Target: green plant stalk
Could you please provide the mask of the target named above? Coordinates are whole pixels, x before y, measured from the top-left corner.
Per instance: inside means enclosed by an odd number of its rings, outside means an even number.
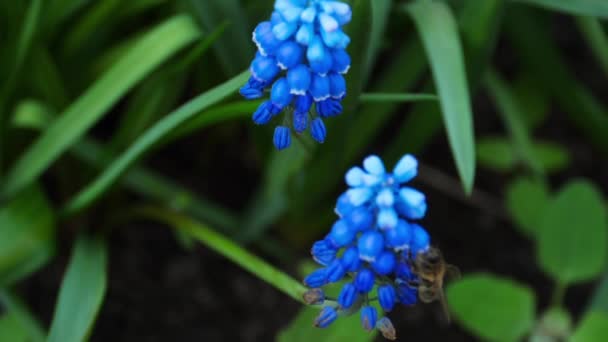
[[[253,254],[247,251],[230,240],[206,226],[197,222],[190,218],[162,208],[152,207],[146,207],[136,212],[147,218],[162,222],[174,228],[179,230],[195,239],[204,245],[230,260],[289,296],[298,302],[302,302],[302,295],[308,289],[299,282]]]

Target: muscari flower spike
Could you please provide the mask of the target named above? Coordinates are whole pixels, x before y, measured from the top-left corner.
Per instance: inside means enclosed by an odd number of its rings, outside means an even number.
[[[305,301],[310,304],[319,304],[324,307],[315,322],[316,327],[326,328],[340,316],[360,311],[362,327],[367,331],[378,329],[387,339],[396,339],[396,332],[389,318],[381,316],[372,302],[377,300],[383,312],[390,312],[398,304],[409,306],[417,302],[417,289],[415,285],[419,280],[410,267],[418,253],[426,252],[430,245],[430,237],[426,230],[415,222],[424,217],[427,208],[425,194],[407,185],[417,174],[418,161],[410,154],[402,157],[391,172],[387,171],[380,158],[373,155],[366,158],[362,167],[353,167],[344,176],[349,189],[338,198],[335,211],[339,217],[325,238],[314,243],[311,249],[312,258],[322,266],[305,277],[304,282],[310,289],[305,295]],[[328,284],[341,281],[348,278],[335,301],[327,300],[322,287]],[[375,289],[376,296],[373,300],[370,293]]]
[[[276,148],[281,150],[291,146],[291,131],[300,134],[308,130],[315,141],[321,143],[325,141],[327,133],[323,119],[339,115],[343,109],[341,103],[346,94],[346,83],[344,77],[350,67],[351,59],[345,50],[351,40],[341,28],[351,20],[352,13],[349,5],[340,1],[318,0],[276,0],[270,20],[262,22],[255,28],[252,38],[257,47],[258,51],[250,66],[251,76],[248,81],[240,90],[240,94],[247,99],[256,99],[264,97],[265,91],[270,90],[270,98],[262,103],[253,114],[253,121],[262,126],[284,111],[289,111],[293,115],[285,115],[282,123],[275,131],[273,141]]]

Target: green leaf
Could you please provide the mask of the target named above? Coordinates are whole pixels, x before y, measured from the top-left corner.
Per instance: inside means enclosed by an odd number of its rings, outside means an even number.
[[[438,99],[436,95],[432,94],[426,94],[404,93],[363,93],[360,97],[360,102],[404,102],[427,101],[437,101]]]
[[[608,230],[606,210],[602,196],[594,185],[584,180],[577,180],[567,184],[547,206],[540,222],[540,229],[538,237],[538,254],[539,262],[543,270],[562,284],[567,285],[592,279],[597,276],[603,271],[607,255],[606,246]]]
[[[421,37],[430,62],[441,105],[443,117],[452,151],[460,177],[466,192],[470,193],[473,187],[475,172],[475,154],[472,115],[468,85],[465,70],[463,54],[458,33],[458,28],[449,7],[444,2],[426,1],[422,0],[415,2],[407,7],[415,23]]]
[[[503,172],[512,171],[520,162],[519,154],[516,151],[515,145],[503,137],[494,137],[490,136],[480,138],[477,143],[477,155],[480,165],[494,170]],[[538,141],[531,146],[532,158],[538,162],[544,172],[551,173],[564,170],[570,164],[570,157],[567,151],[563,147],[551,142]]]
[[[255,46],[251,41],[251,32],[247,18],[243,10],[243,5],[237,0],[189,0],[189,3],[193,9],[192,12],[200,22],[206,31],[211,31],[219,26],[226,20],[229,19],[229,26],[225,34],[212,46],[218,58],[219,62],[227,75],[232,76],[247,66],[250,60],[254,55],[254,50]]]
[[[568,152],[561,146],[554,143],[540,141],[533,144],[533,152],[534,158],[538,160],[544,170],[548,173],[552,173],[563,170],[569,166],[571,160]]]
[[[578,15],[585,15],[603,18],[608,18],[608,3],[604,0],[512,0],[538,6],[551,10],[563,12],[567,14]]]
[[[0,209],[0,286],[10,285],[35,271],[47,262],[55,252],[55,221],[54,214],[47,200],[41,190],[37,186],[26,189]]]
[[[125,56],[109,70],[72,104],[61,115],[28,150],[17,162],[9,172],[3,195],[14,195],[17,191],[33,181],[72,144],[93,125],[131,88],[164,61],[184,46],[194,40],[199,34],[198,30],[190,18],[186,16],[178,16],[168,20],[141,38]]]
[[[590,301],[589,310],[600,311],[608,316],[608,273],[604,273],[602,280],[598,284],[594,291],[593,297]]]
[[[40,342],[45,341],[46,337],[46,334],[40,322],[37,320],[26,306],[24,302],[14,294],[7,290],[2,289],[0,292],[0,301],[8,314],[19,326],[27,336],[27,341]],[[15,339],[6,339],[2,328],[0,328],[0,341],[15,341]]]
[[[448,302],[457,320],[467,329],[484,340],[497,341],[518,341],[533,327],[535,319],[535,299],[534,294],[529,288],[504,278],[482,273],[467,276],[449,286],[447,290],[447,296]]]
[[[512,91],[521,107],[525,109],[523,120],[525,124],[531,132],[544,123],[549,114],[550,100],[545,90],[537,86],[529,73],[524,70],[519,73],[512,86]]]
[[[80,236],[76,242],[75,247],[62,282],[53,317],[47,342],[78,342],[87,340],[92,330],[97,315],[101,307],[107,286],[107,248],[103,239]]]
[[[477,151],[477,158],[480,165],[499,171],[510,171],[516,166],[517,161],[512,144],[504,137],[483,137],[478,140],[476,147]]]
[[[519,60],[524,64],[526,72],[533,76],[536,82],[536,87],[545,89],[560,109],[567,113],[570,120],[585,136],[604,152],[599,154],[603,156],[608,155],[608,129],[608,111],[577,78],[570,69],[569,65],[562,56],[560,51],[554,42],[555,40],[549,31],[550,26],[548,18],[536,12],[525,11],[521,8],[513,8],[510,13],[506,27],[510,42],[519,53]]]
[[[605,74],[608,75],[608,37],[599,20],[591,17],[578,17],[576,20],[577,25],[583,36],[589,46],[603,69]]]
[[[519,159],[527,165],[531,171],[538,175],[543,172],[539,162],[534,156],[534,152],[532,148],[532,143],[526,126],[522,119],[524,116],[522,109],[510,91],[507,86],[495,71],[491,70],[487,73],[486,81],[486,85],[498,108],[503,122],[510,135],[514,148],[516,151]]]
[[[516,227],[524,234],[531,238],[535,238],[538,234],[540,229],[540,221],[543,217],[543,212],[549,202],[550,198],[549,192],[546,186],[541,182],[526,178],[519,178],[508,186],[506,197],[507,207],[516,224]]]
[[[390,11],[393,4],[393,0],[370,0],[372,18],[371,19],[371,25],[370,30],[369,43],[365,60],[363,75],[363,83],[366,84],[372,71],[383,42],[384,36],[389,19]]]
[[[210,228],[188,217],[162,208],[151,207],[139,210],[138,213],[148,218],[162,222],[190,236],[201,243],[268,283],[297,301],[302,302],[302,296],[307,289],[302,284],[263,260],[239,246],[229,239],[216,232]]]
[[[319,312],[319,308],[304,307],[290,323],[288,327],[279,332],[276,340],[279,342],[307,342],[311,341],[320,342],[343,341],[361,342],[374,341],[376,333],[370,334],[365,332],[361,327],[360,316],[356,314],[349,316],[341,316],[338,320],[328,327],[324,329],[314,328],[313,323]]]
[[[588,312],[582,320],[572,336],[568,341],[571,342],[605,342],[608,335],[608,315],[598,312]]]
[[[28,342],[28,335],[25,329],[14,315],[10,314],[5,314],[0,316],[0,341],[23,342]]]
[[[132,145],[116,160],[107,167],[103,173],[90,184],[78,193],[64,208],[64,214],[71,214],[83,209],[89,205],[106,191],[118,178],[124,171],[148,150],[182,124],[193,117],[200,112],[213,105],[232,94],[241,86],[245,83],[249,76],[249,72],[247,71],[206,92],[191,100],[166,116],[151,127]]]

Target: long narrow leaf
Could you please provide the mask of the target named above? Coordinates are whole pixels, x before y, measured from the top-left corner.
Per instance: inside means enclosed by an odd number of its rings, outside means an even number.
[[[73,213],[82,209],[89,205],[106,191],[128,167],[132,164],[148,150],[182,124],[193,117],[200,112],[213,105],[232,94],[241,86],[245,83],[249,76],[249,72],[247,71],[220,85],[202,94],[185,104],[168,115],[149,129],[124,153],[116,160],[94,181],[75,196],[64,208],[64,213],[69,214]]]
[[[22,300],[13,293],[5,289],[0,289],[0,301],[4,307],[10,314],[23,328],[29,336],[29,339],[34,342],[41,342],[45,340],[45,336],[46,334],[41,324],[33,315],[29,309]]]
[[[272,285],[279,290],[296,300],[301,302],[303,293],[307,290],[302,284],[258,257],[244,249],[225,237],[206,226],[195,221],[185,216],[159,208],[146,208],[140,212],[148,217],[165,223],[183,232],[252,273],[254,275]]]
[[[519,156],[534,173],[539,174],[543,172],[542,168],[534,154],[533,147],[526,127],[522,119],[524,116],[520,107],[516,100],[509,91],[506,85],[495,71],[490,71],[486,79],[486,85],[497,106],[503,122],[510,134],[513,143]]]
[[[604,71],[607,76],[608,74],[608,36],[604,30],[599,20],[591,17],[577,17],[576,22],[578,27]]]
[[[3,195],[12,195],[21,188],[34,180],[71,145],[85,132],[93,125],[132,87],[160,64],[184,46],[192,41],[198,36],[199,32],[191,19],[186,16],[178,16],[168,20],[141,38],[120,62],[116,64],[105,74],[60,116],[29,149],[18,161],[10,171]]]
[[[466,192],[470,193],[473,187],[475,172],[475,157],[472,114],[468,85],[465,70],[463,54],[458,33],[456,22],[448,6],[444,2],[425,1],[418,1],[407,7],[415,23],[430,61],[432,71],[440,99],[443,117],[451,147],[459,174]]]
[[[574,15],[584,15],[604,18],[608,18],[608,2],[604,0],[511,0],[529,4]]]
[[[91,331],[105,295],[107,284],[107,249],[104,241],[100,238],[80,237],[77,241],[66,273],[63,279],[52,322],[47,342],[80,342],[86,340]]]

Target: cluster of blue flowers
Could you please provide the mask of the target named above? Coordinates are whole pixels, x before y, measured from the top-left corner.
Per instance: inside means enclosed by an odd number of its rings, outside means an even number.
[[[270,99],[262,103],[253,115],[253,121],[257,124],[264,125],[284,110],[289,110],[294,115],[286,115],[283,123],[275,128],[273,143],[279,150],[289,147],[291,143],[291,125],[296,133],[301,134],[310,127],[310,134],[314,140],[323,143],[326,137],[326,128],[322,119],[338,115],[342,112],[341,102],[346,94],[346,83],[343,75],[349,70],[351,60],[345,49],[351,40],[340,28],[351,20],[352,13],[349,5],[339,1],[315,0],[276,0],[271,19],[260,23],[253,32],[253,40],[259,49],[250,67],[251,77],[240,90],[241,95],[247,99],[255,99],[263,97],[266,89],[270,88]],[[314,103],[317,114],[310,111]]]
[[[335,211],[339,217],[325,238],[313,244],[311,253],[315,261],[322,266],[306,277],[304,283],[312,289],[304,296],[308,303],[325,305],[315,322],[316,326],[323,328],[331,324],[341,314],[349,314],[360,309],[362,326],[367,330],[379,329],[385,337],[394,339],[395,331],[389,317],[378,319],[378,312],[371,302],[370,292],[376,287],[378,303],[385,312],[391,311],[396,304],[413,305],[417,300],[416,276],[409,267],[417,254],[429,250],[430,238],[426,230],[414,222],[424,217],[427,208],[425,194],[405,185],[417,175],[417,160],[411,155],[404,155],[391,172],[387,172],[380,158],[372,155],[363,160],[363,168],[358,167],[350,168],[345,177],[349,189],[339,197]],[[351,279],[343,285],[336,304],[326,300],[321,287],[343,280],[348,275]]]

